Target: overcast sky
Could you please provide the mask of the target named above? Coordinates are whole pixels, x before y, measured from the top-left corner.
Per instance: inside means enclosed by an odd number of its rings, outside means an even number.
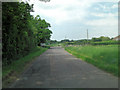
[[[65,37],[68,39],[72,40],[85,39],[87,38],[87,28],[89,33],[89,38],[96,37],[105,36],[114,37],[118,35],[118,1],[120,0],[52,0],[49,2],[43,2],[36,0],[32,0],[30,1],[31,5],[33,2],[34,6],[34,11],[36,12],[30,13],[35,16],[39,14],[41,18],[44,19],[51,24],[51,28],[50,29],[53,33],[51,37],[52,40],[57,40],[59,41],[65,39]]]

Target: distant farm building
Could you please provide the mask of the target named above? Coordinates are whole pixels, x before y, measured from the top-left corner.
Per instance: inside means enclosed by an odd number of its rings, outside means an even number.
[[[118,41],[119,39],[120,41],[120,35],[112,39]]]

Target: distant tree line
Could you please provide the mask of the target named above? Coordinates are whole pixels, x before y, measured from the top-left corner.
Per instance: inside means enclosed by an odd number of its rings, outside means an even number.
[[[51,27],[49,23],[47,23],[44,19],[42,20],[39,15],[35,17],[34,17],[31,15],[30,14],[31,11],[33,11],[33,5],[29,5],[28,3],[20,2],[22,3],[16,2],[6,2],[2,3],[2,38],[2,53],[3,65],[7,65],[11,64],[13,60],[16,60],[26,55],[37,46],[41,44],[39,43],[44,43],[47,41],[45,40],[50,40],[50,37],[52,33],[48,28]]]
[[[59,41],[59,42],[55,40],[53,41],[50,42],[52,43],[63,43],[67,45],[87,45],[85,44],[94,45],[107,45],[114,44],[118,44],[118,41],[111,40],[114,38],[111,38],[102,36],[97,38],[93,37],[92,39],[88,39],[87,41],[87,39],[77,40],[72,40],[66,39]]]
[[[112,40],[108,37],[100,36],[102,37],[96,38],[92,38],[92,42],[96,42],[103,41],[107,41]]]

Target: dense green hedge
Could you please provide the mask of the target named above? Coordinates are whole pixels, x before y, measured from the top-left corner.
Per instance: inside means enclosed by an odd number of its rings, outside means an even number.
[[[33,49],[38,45],[40,45],[40,43],[43,43],[47,41],[45,40],[49,40],[52,32],[48,29],[50,26],[51,25],[44,20],[44,19],[42,20],[38,15],[35,17],[33,17],[30,13],[33,9],[33,5],[29,5],[28,3],[20,2],[22,3],[16,2],[6,2],[2,3],[2,26],[2,45],[3,45],[2,49],[3,53],[2,57],[3,61],[3,65],[8,65],[12,63],[14,59],[15,60],[16,60],[26,55]]]
[[[118,41],[116,41],[110,40],[112,41],[106,41],[96,42],[92,42],[89,44],[96,45],[109,45],[118,44]]]
[[[96,42],[90,41],[86,42],[88,41],[84,42],[86,41],[82,42],[66,42],[63,44],[68,45],[87,45],[85,44],[94,45],[110,45],[119,44],[119,41],[110,40],[108,41],[102,41]]]

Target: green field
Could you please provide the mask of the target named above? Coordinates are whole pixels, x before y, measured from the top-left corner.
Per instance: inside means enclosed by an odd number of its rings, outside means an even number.
[[[105,46],[81,46],[77,47],[73,46],[69,47],[65,47],[65,50],[77,57],[83,59],[81,60],[87,61],[87,62],[92,64],[99,68],[101,68],[101,69],[111,73],[116,76],[118,76],[118,45],[105,45],[107,46],[103,45]]]
[[[2,78],[4,79],[5,77],[5,80],[3,82],[3,87],[4,87],[15,79],[17,79],[17,76],[19,76],[19,74],[23,72],[29,65],[29,64],[36,59],[34,58],[38,56],[47,50],[47,48],[37,47],[30,52],[32,53],[30,53],[26,56],[21,58],[18,60],[13,61],[13,63],[7,66],[3,66],[2,69]],[[11,72],[12,75],[10,75]]]

